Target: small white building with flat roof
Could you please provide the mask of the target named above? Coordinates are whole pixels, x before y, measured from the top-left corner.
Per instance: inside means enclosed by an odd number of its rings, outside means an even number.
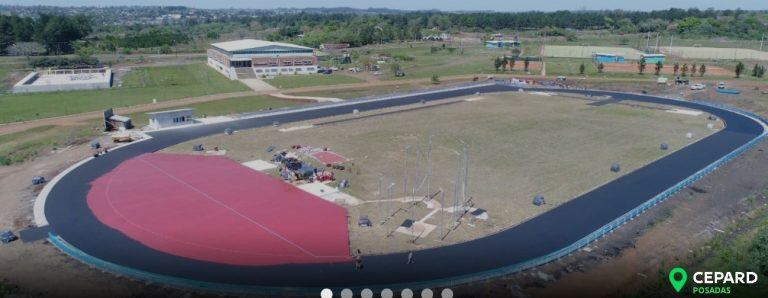
[[[154,112],[146,113],[148,116],[149,124],[148,126],[153,129],[160,129],[164,128],[177,126],[190,124],[194,123],[193,117],[193,113],[194,109],[188,108],[180,109]]]

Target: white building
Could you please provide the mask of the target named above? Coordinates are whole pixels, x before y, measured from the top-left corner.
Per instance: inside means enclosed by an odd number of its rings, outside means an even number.
[[[148,126],[154,129],[158,129],[182,125],[192,124],[195,121],[192,118],[194,109],[186,108],[187,109],[182,109],[163,111],[154,112],[146,113],[148,116],[149,124]]]
[[[312,48],[284,43],[250,39],[231,41],[211,44],[211,48],[207,51],[208,55],[208,65],[231,79],[253,77],[316,73],[317,67],[317,58]]]
[[[31,72],[12,87],[12,93],[44,92],[82,90],[103,89],[107,89],[111,87],[112,75],[110,68],[97,68],[93,69],[54,69]]]

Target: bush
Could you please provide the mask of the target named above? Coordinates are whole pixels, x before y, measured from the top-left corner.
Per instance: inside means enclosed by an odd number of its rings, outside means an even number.
[[[431,78],[432,85],[433,84],[440,84],[440,80],[438,75],[437,74],[433,74]]]
[[[413,61],[415,58],[412,56],[411,56],[403,54],[396,54],[398,55],[393,55],[393,58],[399,61],[406,61],[404,62]]]
[[[750,254],[754,263],[758,268],[761,274],[768,275],[768,228],[765,227],[760,229],[755,237],[752,241],[749,251]]]
[[[56,57],[52,58],[46,57],[37,58],[30,61],[30,66],[37,68],[76,68],[91,67],[99,65],[100,63],[98,59],[91,57],[75,57],[70,59],[63,57]]]

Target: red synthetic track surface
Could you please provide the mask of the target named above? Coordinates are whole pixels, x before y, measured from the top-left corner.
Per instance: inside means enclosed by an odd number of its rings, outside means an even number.
[[[311,154],[313,157],[319,161],[324,164],[334,164],[346,162],[347,160],[345,157],[338,154],[334,152],[328,151],[320,151]]]
[[[225,157],[214,157],[149,153],[127,160],[111,171],[93,182],[87,197],[89,207],[100,221],[151,248],[182,257],[221,263],[243,265],[268,265],[292,263],[317,263],[350,261],[346,209],[264,174],[245,167]]]

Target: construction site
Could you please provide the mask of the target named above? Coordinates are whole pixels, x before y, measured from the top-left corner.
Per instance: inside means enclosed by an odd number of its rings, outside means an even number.
[[[521,223],[593,189],[710,135],[723,127],[721,120],[699,111],[675,109],[661,105],[598,97],[537,92],[508,92],[491,94],[479,94],[435,102],[426,102],[372,111],[351,110],[349,114],[290,124],[274,123],[269,127],[239,131],[228,129],[217,135],[185,142],[165,149],[160,152],[202,155],[223,155],[245,166],[283,181],[325,200],[346,208],[351,254],[378,254],[410,251],[464,242],[498,232]]]

